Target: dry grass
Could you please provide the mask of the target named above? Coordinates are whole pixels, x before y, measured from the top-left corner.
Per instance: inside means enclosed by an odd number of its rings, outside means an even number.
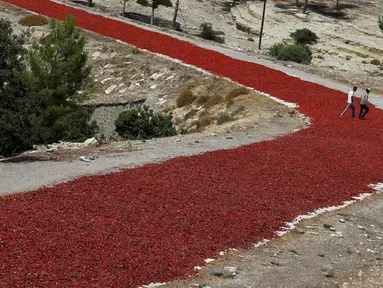
[[[209,99],[210,98],[209,95],[202,95],[198,97],[196,103],[197,101],[197,105],[200,106],[204,105]]]
[[[209,98],[204,104],[204,107],[207,108],[217,105],[223,102],[223,98],[217,94],[215,94],[210,97]]]
[[[233,99],[241,95],[244,95],[249,94],[249,90],[243,87],[238,87],[233,89],[226,95],[225,100],[228,101]]]
[[[232,117],[229,116],[227,112],[223,112],[219,113],[219,114],[217,118],[217,122],[216,120],[217,125],[222,125],[222,124],[233,120]]]
[[[199,131],[203,130],[206,126],[208,126],[212,124],[214,120],[212,116],[208,115],[205,116],[200,118],[199,117],[197,124],[197,130]]]
[[[38,26],[43,26],[49,24],[49,22],[47,18],[41,15],[29,14],[31,15],[27,15],[20,19],[18,23],[23,26],[29,26],[27,27]]]
[[[182,90],[176,101],[177,108],[178,107],[184,107],[184,106],[192,104],[196,99],[196,98],[192,91],[188,89],[183,89],[185,90]]]
[[[191,110],[185,114],[184,118],[182,119],[185,121],[186,121],[191,118],[195,116],[198,112],[198,110],[197,109],[193,109]]]

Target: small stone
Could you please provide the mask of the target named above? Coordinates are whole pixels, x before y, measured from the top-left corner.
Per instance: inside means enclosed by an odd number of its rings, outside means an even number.
[[[105,91],[106,96],[107,95],[114,91],[116,89],[117,85],[112,85],[106,90]]]
[[[194,143],[201,143],[197,140],[194,140]]]
[[[206,284],[200,284],[199,283],[198,288],[209,288],[211,287]]]
[[[324,222],[323,227],[329,229],[333,227],[333,226],[327,223],[325,223]]]
[[[383,260],[383,254],[379,255],[377,255],[376,258],[376,260],[380,261]]]
[[[238,268],[236,267],[224,267],[224,277],[231,278],[235,277],[237,273]]]
[[[84,156],[80,156],[79,159],[84,162],[90,162],[92,161]]]
[[[233,137],[231,136],[227,136],[226,139],[233,139]]]
[[[360,225],[358,225],[357,228],[361,230],[364,230],[366,228]]]
[[[294,249],[289,249],[288,251],[296,255],[299,253]]]
[[[320,257],[325,257],[325,254],[323,253],[318,253],[316,254]]]
[[[150,86],[150,89],[156,89],[157,87],[157,85],[154,85]]]
[[[220,277],[224,275],[225,271],[223,268],[215,267],[211,270],[210,274],[215,276]]]
[[[332,265],[328,264],[329,265],[322,265],[321,270],[323,272],[324,272],[325,277],[333,277],[334,275],[334,269]]]
[[[330,227],[329,230],[333,231],[337,231],[336,230],[334,227]]]
[[[292,231],[298,234],[304,234],[305,232],[303,229],[299,228],[297,228],[297,227],[292,230]]]
[[[176,139],[175,142],[177,142],[177,143],[182,141],[180,139]]]
[[[340,219],[339,220],[340,223],[345,223],[345,219],[342,218]]]
[[[277,266],[281,266],[281,265],[278,261],[274,260],[272,260],[269,262],[273,265]]]

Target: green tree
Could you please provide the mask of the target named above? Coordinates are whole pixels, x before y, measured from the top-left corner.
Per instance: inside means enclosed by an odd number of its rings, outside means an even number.
[[[26,116],[26,102],[25,100],[28,90],[24,76],[26,51],[24,47],[27,32],[17,36],[13,32],[9,21],[0,20],[0,110],[0,155],[8,156],[18,152],[24,151],[32,146],[29,140],[29,125]]]
[[[85,88],[90,72],[90,66],[87,65],[87,55],[85,51],[85,39],[75,24],[75,18],[69,15],[62,23],[51,21],[51,34],[40,43],[33,46],[29,53],[30,75],[29,80],[31,89],[34,93],[31,97],[34,106],[30,111],[34,111],[28,115],[28,119],[32,126],[33,135],[32,141],[46,143],[60,140],[72,140],[81,141],[88,137],[92,136],[94,125],[89,126],[88,123],[91,113],[88,109],[78,106],[83,97],[81,91]],[[76,131],[72,131],[73,127]]]
[[[159,7],[159,5],[162,5],[168,7],[172,7],[172,3],[171,0],[137,0],[137,3],[141,5],[151,7],[152,11],[151,16],[151,25],[155,24],[154,23],[154,15],[155,9]]]

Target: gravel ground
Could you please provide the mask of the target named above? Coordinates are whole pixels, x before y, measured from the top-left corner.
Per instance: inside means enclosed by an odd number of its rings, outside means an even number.
[[[273,119],[272,122],[259,123],[255,128],[251,128],[246,131],[228,134],[223,133],[217,134],[196,133],[171,137],[148,140],[144,142],[140,141],[113,142],[113,146],[120,148],[130,148],[137,149],[137,151],[121,153],[115,153],[108,155],[101,155],[90,162],[82,162],[78,158],[74,161],[56,162],[52,161],[5,163],[0,162],[0,195],[4,195],[12,193],[17,193],[35,189],[39,187],[52,185],[57,183],[67,181],[82,176],[115,171],[122,168],[130,168],[139,166],[150,163],[162,162],[168,159],[183,156],[188,156],[221,149],[229,149],[244,145],[262,141],[269,140],[278,136],[290,133],[305,126],[299,118],[291,117]]]

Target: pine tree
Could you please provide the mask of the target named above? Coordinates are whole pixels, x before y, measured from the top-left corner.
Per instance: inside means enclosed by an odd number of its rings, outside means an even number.
[[[151,19],[151,25],[155,24],[154,23],[154,11],[161,5],[168,7],[172,7],[172,4],[171,0],[137,0],[137,3],[141,5],[150,7],[152,8]]]
[[[0,155],[7,156],[23,151],[31,147],[28,136],[29,130],[28,122],[26,117],[25,104],[25,99],[28,92],[26,82],[24,78],[26,50],[23,46],[25,42],[27,34],[25,33],[18,36],[14,34],[10,22],[2,20],[0,20],[0,111]]]

